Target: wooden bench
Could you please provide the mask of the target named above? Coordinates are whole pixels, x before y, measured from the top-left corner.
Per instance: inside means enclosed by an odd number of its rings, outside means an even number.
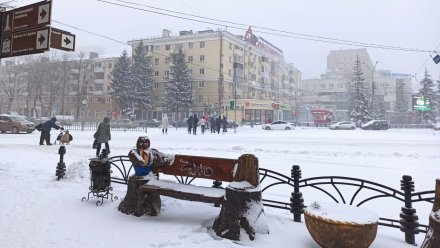
[[[255,234],[253,224],[256,220],[246,221],[251,203],[257,202],[262,204],[254,204],[263,214],[262,194],[259,184],[259,171],[257,158],[251,154],[245,154],[236,159],[183,155],[171,155],[155,152],[153,171],[158,175],[156,179],[148,179],[137,177],[130,177],[128,183],[127,194],[118,209],[122,212],[139,216],[146,214],[153,216],[160,214],[161,202],[160,195],[183,200],[195,201],[222,205],[221,211],[214,224],[213,228],[218,235],[227,238],[238,240],[240,236],[240,227],[244,228],[252,240]],[[197,178],[213,180],[214,186],[199,186],[190,184]],[[160,179],[160,174],[171,175],[175,177],[178,182]],[[225,188],[219,188],[220,182],[227,182],[231,183]]]

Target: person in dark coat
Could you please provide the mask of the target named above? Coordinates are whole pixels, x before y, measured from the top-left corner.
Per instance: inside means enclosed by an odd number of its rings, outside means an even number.
[[[216,130],[218,134],[219,134],[222,123],[222,120],[220,114],[216,120]]]
[[[111,140],[110,125],[110,118],[108,117],[104,117],[103,122],[100,123],[97,130],[94,135],[94,137],[97,141],[96,156],[98,157],[100,153],[102,143],[105,143],[106,151],[107,149],[108,154],[110,154],[109,141]]]
[[[191,134],[193,120],[193,116],[190,116],[187,120],[188,130],[188,134]]]
[[[210,124],[210,127],[211,133],[215,133],[216,131],[216,125],[215,118],[214,116],[210,116],[209,120]]]
[[[227,126],[228,122],[227,124],[227,119],[225,115],[223,115],[222,123],[223,127],[222,133],[223,132],[227,132]]]
[[[192,125],[193,129],[193,134],[196,135],[197,129],[198,124],[199,120],[196,113],[195,115],[194,113],[193,120],[193,127]]]
[[[40,140],[39,145],[43,145],[44,141],[46,142],[46,145],[52,145],[52,143],[50,143],[50,132],[52,128],[59,130],[64,130],[63,128],[55,124],[57,120],[56,117],[52,117],[51,119],[43,123],[41,129]]]

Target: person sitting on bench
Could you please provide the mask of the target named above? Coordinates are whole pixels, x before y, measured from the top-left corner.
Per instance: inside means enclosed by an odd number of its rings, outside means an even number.
[[[151,173],[153,164],[153,152],[150,146],[150,139],[146,136],[142,136],[138,138],[136,144],[136,148],[131,150],[128,155],[131,162],[135,171],[135,176],[140,176],[144,177],[148,175],[148,177],[153,177],[153,173]]]

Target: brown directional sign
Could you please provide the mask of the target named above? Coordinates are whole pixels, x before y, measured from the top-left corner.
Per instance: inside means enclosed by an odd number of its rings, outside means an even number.
[[[53,48],[68,51],[74,51],[75,49],[75,35],[63,30],[52,28],[51,35],[51,40],[50,47]]]
[[[3,34],[1,37],[1,49],[0,58],[12,57],[22,55],[26,55],[30,54],[41,53],[49,50],[51,27],[43,27],[35,29],[21,32],[16,32],[8,34]]]
[[[51,21],[51,9],[52,1],[42,1],[29,5],[11,10],[9,11],[3,12],[2,24],[2,28],[1,33],[4,34],[22,31],[50,25]]]

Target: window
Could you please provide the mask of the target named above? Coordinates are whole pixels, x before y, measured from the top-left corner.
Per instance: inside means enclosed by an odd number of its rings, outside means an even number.
[[[95,72],[94,74],[94,78],[97,79],[104,79],[104,73],[102,72],[98,72],[100,73]]]
[[[155,71],[154,74],[155,77],[158,77],[159,75],[159,71]]]
[[[164,73],[165,76],[169,76],[170,72],[169,70],[165,70]]]
[[[204,48],[205,47],[205,43],[206,42],[202,41],[200,43],[200,48]]]
[[[94,65],[94,67],[100,68],[102,65],[102,63],[100,62],[96,62]]]
[[[204,88],[204,81],[200,81],[199,83],[198,81],[198,87],[200,88]]]
[[[199,74],[202,75],[204,75],[204,68],[200,68],[199,70]]]
[[[158,100],[158,96],[154,96],[154,101],[157,102]]]
[[[229,63],[232,63],[232,58],[233,57],[229,56]]]
[[[232,47],[232,43],[229,43],[229,48],[231,51]]]
[[[170,61],[170,57],[166,57],[165,59],[165,63],[169,63]]]
[[[193,56],[188,56],[188,62],[193,62]]]
[[[188,48],[192,49],[193,47],[193,42],[189,42],[188,44]]]
[[[111,69],[112,67],[112,63],[108,63],[108,68]]]
[[[166,44],[165,46],[165,50],[170,50],[170,46],[171,48],[170,44]]]
[[[158,65],[159,63],[159,58],[155,58],[155,65]]]
[[[228,73],[230,77],[231,75],[232,77],[232,70],[230,68]]]
[[[203,101],[203,95],[199,95],[198,97],[198,101],[201,102]]]
[[[108,81],[109,80],[113,79],[111,78],[111,74],[108,74],[107,77]]]
[[[205,60],[205,56],[204,55],[200,55],[200,62],[204,62]]]
[[[181,50],[180,49],[182,48],[182,44],[181,43],[177,43],[176,45],[175,43],[175,49]]]
[[[191,69],[189,69],[189,74],[192,75],[193,74],[193,70]]]
[[[155,82],[154,85],[155,90],[156,89],[159,88],[159,83]]]
[[[155,51],[159,51],[160,49],[160,45],[156,45],[155,47]]]

